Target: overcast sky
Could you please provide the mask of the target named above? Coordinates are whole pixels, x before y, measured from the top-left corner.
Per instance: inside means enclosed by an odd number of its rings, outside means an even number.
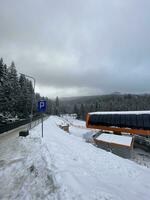
[[[109,93],[118,91],[124,93],[139,93],[150,92],[150,0],[0,0],[0,55],[8,65],[13,59],[18,71],[35,77],[37,82],[36,91],[42,94],[50,97],[61,96],[76,96]]]

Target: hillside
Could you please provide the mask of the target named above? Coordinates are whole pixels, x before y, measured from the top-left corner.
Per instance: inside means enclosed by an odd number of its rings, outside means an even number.
[[[85,119],[85,117],[88,112],[101,111],[125,111],[132,110],[130,111],[143,110],[150,110],[150,94],[120,94],[116,93],[114,94],[101,95],[93,96],[89,96],[66,98],[61,99],[61,103],[66,113],[77,113],[80,119]]]

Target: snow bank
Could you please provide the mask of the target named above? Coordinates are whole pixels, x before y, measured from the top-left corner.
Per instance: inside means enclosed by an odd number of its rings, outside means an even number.
[[[55,200],[53,199],[58,199],[57,192],[57,184],[55,184],[55,180],[53,177],[53,173],[51,169],[51,163],[46,161],[47,156],[48,152],[45,144],[43,144],[40,138],[30,136],[26,138],[17,137],[7,141],[0,145],[0,150],[1,154],[0,161],[0,199],[5,200],[9,199],[14,200],[28,200],[33,199],[37,200],[46,199]]]

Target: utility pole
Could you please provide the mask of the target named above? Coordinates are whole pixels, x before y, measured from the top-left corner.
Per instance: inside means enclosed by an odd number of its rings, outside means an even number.
[[[30,128],[28,129],[31,129],[32,122],[33,116],[33,111],[34,101],[35,87],[36,81],[34,77],[21,73],[18,74],[24,75],[24,76],[29,78],[33,80],[33,91],[31,101],[31,108],[30,121]]]

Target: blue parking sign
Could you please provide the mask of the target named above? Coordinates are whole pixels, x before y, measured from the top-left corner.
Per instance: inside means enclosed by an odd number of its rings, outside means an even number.
[[[38,102],[38,112],[45,112],[46,110],[46,101],[45,100],[41,100],[39,101]]]

